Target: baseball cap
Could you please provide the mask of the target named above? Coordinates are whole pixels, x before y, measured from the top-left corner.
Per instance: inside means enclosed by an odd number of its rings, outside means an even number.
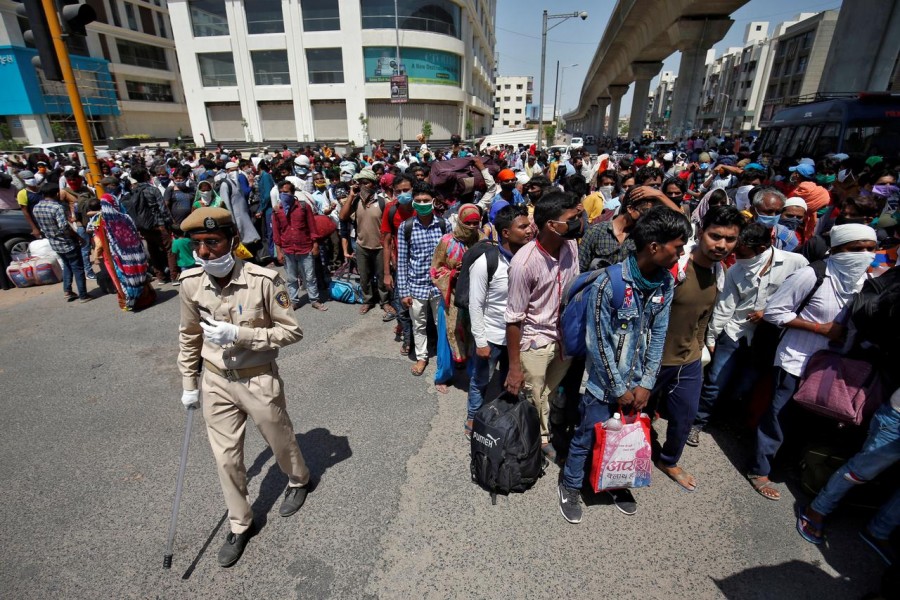
[[[802,176],[806,178],[812,178],[815,174],[815,170],[814,166],[805,163],[801,163],[796,166],[789,167],[789,171],[798,173]]]

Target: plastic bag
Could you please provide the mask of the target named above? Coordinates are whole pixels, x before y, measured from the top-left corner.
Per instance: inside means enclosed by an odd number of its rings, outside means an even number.
[[[436,364],[436,371],[434,380],[435,384],[448,384],[453,380],[454,372],[452,356],[448,339],[447,334],[446,320],[443,301],[442,300],[435,316],[434,314],[437,333]]]
[[[638,415],[623,415],[623,425],[620,431],[604,430],[602,422],[595,425],[595,439],[590,477],[592,488],[598,492],[602,490],[646,487],[650,485],[652,468],[650,433],[650,419],[645,413]]]

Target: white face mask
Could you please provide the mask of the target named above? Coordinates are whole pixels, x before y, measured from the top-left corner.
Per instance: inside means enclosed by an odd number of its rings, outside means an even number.
[[[751,258],[743,259],[736,259],[736,263],[741,265],[758,276],[759,271],[763,268],[771,256],[772,253],[771,248]]]
[[[598,190],[606,201],[611,200],[613,191],[614,191],[614,187],[610,185],[605,186],[599,186]]]
[[[212,191],[202,191],[199,193],[202,201],[208,204],[211,201],[212,197]]]
[[[848,173],[848,169],[841,169],[838,173],[837,178],[839,182],[844,182],[847,177]]]
[[[841,295],[848,296],[856,291],[856,286],[860,279],[875,259],[875,252],[841,252],[831,255],[827,260],[832,268],[828,268],[828,274],[832,279],[835,288]]]
[[[225,277],[231,273],[235,263],[233,255],[230,251],[221,257],[215,259],[207,260],[202,259],[195,251],[193,254],[195,261],[203,268],[205,272],[214,277],[220,278]]]

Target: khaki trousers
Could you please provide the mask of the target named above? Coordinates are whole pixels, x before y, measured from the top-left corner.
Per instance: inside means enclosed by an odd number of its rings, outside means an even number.
[[[310,475],[297,442],[291,421],[287,413],[282,381],[277,371],[232,382],[205,369],[202,378],[202,407],[210,443],[217,465],[217,469],[227,508],[232,533],[242,533],[250,527],[253,515],[247,496],[247,479],[244,461],[244,442],[246,419],[250,417],[271,449],[280,468],[289,477],[289,485],[302,486],[309,482]]]
[[[568,369],[571,359],[567,358],[563,360],[560,345],[555,342],[541,348],[524,350],[520,354],[520,360],[524,376],[523,390],[526,397],[537,409],[540,417],[542,444],[549,443],[549,420],[551,405],[555,400],[558,393],[557,389]]]

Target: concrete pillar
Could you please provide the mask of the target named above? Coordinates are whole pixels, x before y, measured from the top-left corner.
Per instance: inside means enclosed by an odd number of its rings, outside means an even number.
[[[602,97],[597,99],[598,107],[598,112],[593,133],[598,139],[603,137],[605,129],[604,130],[606,113],[611,101],[610,97]]]
[[[635,78],[632,106],[630,116],[628,134],[629,139],[640,139],[645,128],[649,94],[651,80],[658,74],[662,67],[662,62],[636,62],[631,65],[632,72]]]
[[[722,39],[733,23],[732,19],[720,16],[682,18],[669,29],[671,43],[682,52],[678,75],[673,94],[671,113],[669,123],[669,138],[674,140],[686,134],[695,127],[696,112],[699,105],[704,77],[707,52],[713,45]]]
[[[628,90],[629,85],[610,85],[609,90],[611,100],[610,105],[609,120],[605,135],[614,140],[618,137],[618,123],[620,114],[621,102],[622,97]]]

